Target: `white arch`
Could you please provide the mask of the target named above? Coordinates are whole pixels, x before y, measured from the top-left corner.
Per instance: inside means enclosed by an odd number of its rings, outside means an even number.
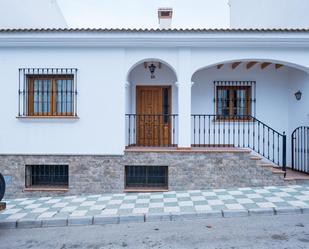
[[[260,59],[254,58],[249,58],[251,59],[245,58],[241,59],[236,59],[221,61],[204,66],[199,68],[195,70],[191,77],[192,80],[193,78],[193,76],[198,72],[202,70],[210,68],[220,64],[227,64],[239,61],[240,62],[248,62],[252,61],[261,62],[268,62],[276,64],[282,64],[282,65],[297,69],[301,71],[303,71],[309,74],[309,68],[306,67],[299,64],[294,63],[286,61],[277,60],[273,59],[264,59],[258,58]]]
[[[135,63],[132,65],[130,67],[127,71],[126,79],[128,83],[129,81],[129,77],[133,69],[137,66],[145,62],[153,61],[154,62],[159,62],[167,66],[174,74],[177,82],[178,78],[176,70],[172,65],[164,60],[157,58],[146,58],[141,60],[140,60]]]

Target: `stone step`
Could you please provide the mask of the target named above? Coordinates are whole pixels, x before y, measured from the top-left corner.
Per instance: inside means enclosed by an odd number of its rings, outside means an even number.
[[[272,168],[275,166],[273,164],[269,163],[259,163],[258,166],[260,166],[264,168]]]
[[[191,147],[187,148],[169,147],[141,147],[135,146],[137,147],[132,146],[134,147],[129,147],[124,150],[125,153],[136,152],[144,152],[149,153],[153,152],[154,153],[161,152],[166,153],[164,152],[173,153],[251,153],[250,149],[243,148],[227,147],[219,147],[221,146],[215,147]]]
[[[270,170],[275,174],[285,174],[285,170],[284,172],[281,168],[276,168],[274,167]]]
[[[259,156],[250,156],[250,159],[253,160],[261,160],[263,159]]]
[[[283,180],[288,181],[299,181],[308,182],[309,180],[309,174],[308,174],[301,172],[295,171],[291,169],[287,169],[287,174],[285,179]]]

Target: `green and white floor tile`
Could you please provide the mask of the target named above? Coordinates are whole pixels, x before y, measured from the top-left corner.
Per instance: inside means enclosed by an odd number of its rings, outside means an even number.
[[[201,190],[183,191],[176,192],[174,191],[159,193],[129,193],[80,196],[52,197],[10,199],[4,200],[7,204],[6,210],[0,212],[0,220],[36,219],[53,218],[79,217],[101,215],[120,215],[171,212],[198,212],[216,210],[235,210],[265,208],[294,207],[309,207],[309,185],[293,185],[280,187],[272,186],[261,188],[216,189]]]

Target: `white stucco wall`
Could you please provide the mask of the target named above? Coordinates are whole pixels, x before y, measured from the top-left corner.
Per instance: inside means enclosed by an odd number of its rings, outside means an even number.
[[[309,8],[309,1],[305,0],[229,0],[230,10],[230,27],[233,28],[309,28],[309,20],[308,16]]]
[[[289,112],[291,115],[289,121],[289,132],[292,133],[294,129],[300,126],[309,126],[309,97],[308,99],[309,93],[309,75],[306,73],[298,70],[294,70],[289,76],[289,82],[290,80],[288,97],[290,101],[289,102]],[[302,96],[301,100],[297,101],[294,94],[298,91],[302,91]]]
[[[0,136],[0,147],[1,153],[29,153],[34,154],[38,153],[81,154],[107,154],[122,153],[124,146],[124,100],[124,74],[121,70],[124,60],[124,49],[79,49],[63,49],[59,48],[37,49],[30,48],[26,49],[0,49],[1,58],[0,63],[2,79],[0,86],[7,90],[0,92],[0,103],[7,108],[1,108],[2,122]],[[22,120],[16,118],[18,111],[17,105],[18,85],[18,68],[27,68],[32,67],[36,68],[49,67],[78,67],[78,83],[77,111],[80,119],[76,120],[36,120],[32,119]]]
[[[130,113],[136,113],[136,86],[141,85],[153,85],[160,86],[162,85],[171,86],[172,113],[178,113],[178,99],[177,88],[176,84],[177,80],[175,73],[165,64],[163,62],[160,70],[157,65],[155,72],[155,78],[151,80],[149,69],[145,69],[143,63],[136,66],[131,72],[129,77],[130,89]]]
[[[289,99],[294,97],[289,95],[289,76],[292,69],[285,67],[276,70],[273,64],[264,69],[261,69],[259,64],[257,64],[250,69],[246,69],[246,63],[241,63],[236,69],[232,69],[230,64],[226,64],[220,69],[213,67],[202,70],[193,75],[193,82],[195,82],[192,88],[192,113],[195,114],[204,113],[209,114],[213,114],[214,110],[214,86],[213,82],[217,80],[228,81],[256,81],[256,117],[280,132],[287,131],[288,129],[288,113]],[[273,98],[274,94],[277,97],[275,102]],[[280,119],[274,118],[276,116],[280,116]]]

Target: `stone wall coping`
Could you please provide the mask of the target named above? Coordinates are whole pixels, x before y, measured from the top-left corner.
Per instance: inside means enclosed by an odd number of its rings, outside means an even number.
[[[125,153],[137,153],[135,152],[142,153],[142,152],[149,153],[251,153],[251,150],[247,149],[220,149],[190,149],[184,150],[186,149],[180,149],[174,148],[176,149],[163,148],[155,149],[141,148],[137,149],[133,148],[129,148],[124,150]]]

